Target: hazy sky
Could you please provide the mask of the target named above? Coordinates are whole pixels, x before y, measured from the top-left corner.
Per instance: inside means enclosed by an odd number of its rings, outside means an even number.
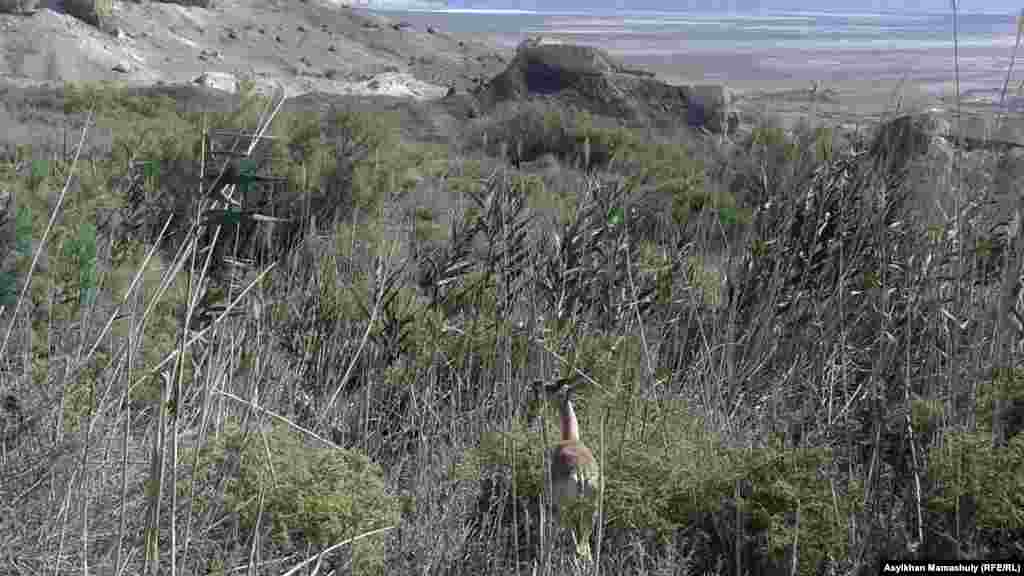
[[[863,12],[873,10],[902,12],[907,11],[950,12],[950,0],[828,0],[824,2],[820,0],[447,0],[450,8],[493,8],[551,11],[566,10],[585,12],[591,10],[655,10],[735,11],[748,12],[762,10],[766,11],[791,9]],[[960,12],[1018,13],[1024,5],[1021,0],[960,0],[959,7]]]

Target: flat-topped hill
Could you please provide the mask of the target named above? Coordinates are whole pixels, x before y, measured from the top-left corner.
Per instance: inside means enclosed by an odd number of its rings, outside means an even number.
[[[732,108],[733,96],[727,87],[720,85],[676,86],[657,80],[650,73],[626,67],[603,50],[597,47],[528,40],[520,45],[515,56],[505,69],[476,92],[481,107],[485,112],[506,101],[545,98],[601,115],[615,117],[630,121],[642,121],[675,117],[684,118],[692,127],[703,127],[714,132],[736,129],[738,117]]]

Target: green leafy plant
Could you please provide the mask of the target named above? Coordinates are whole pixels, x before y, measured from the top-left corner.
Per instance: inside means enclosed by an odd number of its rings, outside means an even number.
[[[399,503],[384,484],[379,467],[357,452],[317,445],[288,428],[278,426],[259,431],[230,427],[214,441],[200,449],[199,465],[196,469],[198,483],[206,490],[197,496],[200,511],[222,504],[224,510],[237,518],[241,529],[246,533],[259,529],[285,550],[305,551],[307,545],[324,548],[378,529],[394,526],[398,522]],[[372,536],[354,542],[351,548],[352,574],[382,574],[384,545],[382,537]],[[219,478],[224,481],[223,501],[219,501],[216,482]],[[181,480],[177,489],[187,495],[188,482]],[[182,460],[191,463],[191,456]]]
[[[30,164],[30,168],[28,178],[28,187],[33,193],[37,193],[40,187],[50,173],[50,165],[48,161],[44,159],[33,159]]]
[[[936,492],[929,498],[928,507],[951,515],[967,501],[973,509],[976,526],[982,530],[1021,530],[1024,526],[1024,435],[1017,434],[1006,446],[992,446],[991,432],[983,431],[978,433],[960,432],[946,434],[943,445],[931,449],[928,475],[936,484]]]
[[[91,222],[82,222],[78,227],[76,233],[65,239],[62,249],[62,255],[66,262],[68,273],[67,279],[68,285],[68,291],[76,294],[78,306],[88,306],[95,295],[97,276],[97,253],[96,226]]]
[[[18,293],[18,274],[24,266],[30,254],[32,235],[32,217],[31,210],[25,205],[19,205],[15,215],[14,224],[14,238],[12,254],[13,258],[13,269],[0,271],[0,306],[11,306],[15,304]]]

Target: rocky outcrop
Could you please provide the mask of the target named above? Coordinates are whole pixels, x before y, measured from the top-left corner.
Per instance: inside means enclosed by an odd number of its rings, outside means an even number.
[[[739,117],[733,108],[734,96],[732,92],[727,86],[718,84],[682,86],[688,106],[687,111],[687,121],[692,126],[704,126],[714,132],[722,132],[733,133],[738,129]]]
[[[945,140],[952,133],[949,122],[937,115],[928,113],[902,115],[877,126],[870,148],[871,156],[875,159],[876,165],[888,174],[901,174],[912,163],[923,156],[937,152],[950,155],[949,146]]]
[[[222,72],[218,72],[208,71],[193,80],[194,83],[203,86],[224,91],[232,94],[237,92],[238,83],[236,78],[233,74]]]
[[[727,86],[718,85],[674,86],[654,79],[650,73],[627,68],[601,49],[594,47],[529,40],[520,45],[515,56],[506,69],[475,92],[482,110],[490,111],[501,102],[537,98],[549,98],[599,115],[615,117],[631,121],[671,117],[685,119],[692,127],[703,127],[713,132],[734,131],[738,125],[738,115],[733,108],[733,95]]]

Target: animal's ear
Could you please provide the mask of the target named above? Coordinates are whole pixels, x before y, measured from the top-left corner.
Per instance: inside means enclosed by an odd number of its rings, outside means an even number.
[[[559,388],[567,386],[571,388],[574,387],[575,383],[577,379],[575,375],[557,379],[555,383]]]

